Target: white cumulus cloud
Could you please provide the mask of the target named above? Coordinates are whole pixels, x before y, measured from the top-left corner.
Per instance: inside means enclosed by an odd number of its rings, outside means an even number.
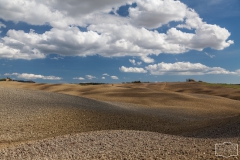
[[[104,72],[103,76],[109,76],[109,74],[105,73]]]
[[[16,76],[17,78],[30,79],[37,79],[52,80],[59,80],[63,79],[61,77],[51,76],[38,75],[34,74],[22,73],[6,73],[3,75],[8,76]]]
[[[86,75],[87,79],[92,80],[92,79],[96,79],[96,77],[91,75]]]
[[[116,76],[111,76],[111,78],[115,80],[120,79]]]
[[[81,77],[76,77],[72,79],[76,80],[85,80],[85,78]]]
[[[137,7],[135,8],[131,8],[129,9],[130,15],[131,20],[133,21],[132,23],[139,26],[149,28],[157,28],[172,21],[183,21],[186,16],[186,14],[187,6],[179,1],[169,0],[138,0],[137,3]]]
[[[186,10],[185,23],[186,24],[180,24],[176,26],[179,28],[195,29],[201,27],[202,23],[203,25],[204,23],[197,13],[196,14],[195,10],[189,8],[189,9]]]
[[[133,64],[134,65],[136,65],[136,61],[133,59],[129,59],[129,62]]]
[[[123,0],[105,0],[101,1],[97,0],[80,0],[82,1],[76,0],[67,1],[61,0],[50,0],[38,1],[40,0],[15,1],[1,0],[0,3],[1,8],[0,12],[0,16],[2,19],[17,22],[21,21],[26,22],[30,24],[39,25],[49,24],[54,27],[59,28],[64,28],[70,25],[83,25],[84,23],[83,21],[84,17],[88,17],[95,13],[100,13],[105,12],[107,13],[111,11],[113,7],[117,7],[125,4],[129,1]]]
[[[129,59],[129,62],[134,65],[141,65],[143,63],[141,62],[137,62],[133,59]]]
[[[197,75],[214,74],[223,74],[236,75],[240,75],[238,71],[229,71],[223,68],[219,67],[209,67],[200,63],[181,62],[171,63],[166,63],[162,62],[157,64],[151,65],[146,66],[148,67],[144,67],[153,75],[166,75],[164,74],[173,75]]]
[[[123,66],[118,69],[122,72],[135,73],[146,73],[148,72],[144,69],[143,68],[131,67],[128,68],[124,66]]]
[[[190,50],[196,50],[200,51],[209,47],[216,50],[222,50],[234,43],[233,41],[228,39],[231,34],[227,29],[221,27],[216,24],[209,24],[203,21],[201,17],[193,10],[180,1],[172,0],[104,0],[101,1],[97,0],[73,0],[69,1],[59,0],[49,0],[41,1],[37,0],[25,1],[18,1],[0,0],[0,18],[7,21],[19,22],[19,21],[34,25],[49,25],[53,28],[41,34],[35,33],[32,29],[28,32],[20,30],[10,29],[5,36],[0,39],[0,58],[17,59],[41,59],[46,58],[48,54],[58,54],[64,56],[88,56],[97,54],[106,57],[120,57],[127,56],[140,57],[144,63],[153,63],[155,60],[149,57],[151,55],[158,55],[162,53],[171,54],[177,54],[184,53]],[[129,8],[129,16],[123,17],[117,14],[113,15],[107,13],[111,11],[115,11],[122,5],[135,3],[138,6]],[[174,21],[177,26],[170,27],[166,33],[152,29],[157,28]],[[191,32],[184,32],[181,28],[191,29]],[[0,23],[0,27],[8,27],[6,24]],[[81,31],[79,27],[87,27],[85,31]]]
[[[144,61],[146,63],[153,63],[154,61],[155,60],[151,58],[146,56],[142,56],[141,58],[143,62]]]

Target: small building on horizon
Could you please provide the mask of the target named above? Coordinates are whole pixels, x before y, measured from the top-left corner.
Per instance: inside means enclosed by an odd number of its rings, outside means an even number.
[[[8,77],[7,76],[6,81],[12,81],[12,79]]]

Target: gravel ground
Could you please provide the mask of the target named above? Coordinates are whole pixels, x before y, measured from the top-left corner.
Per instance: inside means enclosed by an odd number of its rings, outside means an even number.
[[[167,110],[145,109],[141,106],[134,105],[123,103],[104,102],[78,97],[48,92],[9,88],[0,87],[0,159],[86,159],[224,159],[215,155],[215,143],[230,142],[240,144],[240,116],[226,118],[228,119],[207,120],[203,123],[197,118],[185,115],[173,118],[175,113]],[[201,125],[207,125],[205,123],[210,124],[201,129]],[[236,159],[240,157],[231,157],[230,159]],[[169,135],[171,134],[183,135],[181,136]],[[168,118],[162,115],[169,115]]]
[[[234,138],[226,139],[214,139],[192,138],[168,135],[159,133],[139,131],[133,131],[119,130],[117,131],[100,131],[68,135],[41,140],[34,142],[29,142],[0,150],[0,159],[12,160],[19,159],[24,159],[28,160],[37,159],[64,159],[62,160],[71,159],[195,159],[225,159],[222,157],[215,156],[215,144],[225,142],[240,143],[239,139]],[[238,159],[239,157],[234,156],[227,159]]]
[[[47,92],[39,91],[35,91],[20,89],[12,89],[0,88],[0,135],[0,145],[8,143],[25,141],[26,140],[46,138],[50,136],[55,136],[78,132],[95,130],[99,129],[103,129],[105,127],[99,125],[99,120],[102,116],[103,123],[108,127],[108,119],[105,119],[107,115],[113,116],[116,114],[121,114],[123,111],[123,109],[115,107],[99,101],[90,100],[86,98],[83,98],[66,95]]]

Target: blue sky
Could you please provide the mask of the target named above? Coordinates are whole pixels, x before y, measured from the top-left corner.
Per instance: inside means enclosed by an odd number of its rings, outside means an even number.
[[[43,1],[35,0],[10,1],[6,0],[0,0],[0,78],[10,77],[14,79],[31,80],[42,83],[76,83],[91,82],[114,83],[128,82],[137,80],[154,82],[169,81],[184,81],[189,78],[215,83],[240,83],[240,39],[239,35],[240,21],[240,0],[234,0],[200,0],[196,1],[188,0],[137,0],[133,1],[125,0],[73,0],[69,1],[59,0],[47,0]]]

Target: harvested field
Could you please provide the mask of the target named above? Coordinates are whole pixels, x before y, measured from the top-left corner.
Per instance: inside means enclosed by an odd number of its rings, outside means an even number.
[[[159,159],[172,157],[175,159],[185,158],[200,159],[217,158],[214,154],[214,143],[229,142],[240,144],[240,102],[232,97],[240,97],[239,93],[240,89],[228,88],[218,88],[200,83],[163,83],[129,84],[100,85],[96,86],[82,86],[74,84],[30,84],[14,82],[0,82],[0,159],[12,159],[15,155],[20,155],[25,159],[37,158],[62,159],[73,159],[77,157],[82,159],[97,158],[101,159],[108,158],[131,159],[148,158],[151,152],[152,153],[150,157]],[[116,144],[114,143],[127,136],[128,138]],[[91,137],[95,137],[92,146],[90,141]],[[135,145],[132,150],[127,148],[132,145]],[[83,140],[87,135],[88,141]],[[98,138],[103,136],[108,138]],[[48,143],[50,147],[44,145]],[[85,150],[90,146],[90,150]],[[191,150],[195,146],[196,150]],[[194,146],[191,142],[195,141]],[[108,145],[112,146],[110,150]],[[224,97],[221,93],[225,93]],[[64,152],[61,151],[64,147]],[[96,151],[93,155],[93,150]],[[100,142],[103,146],[99,145]]]

